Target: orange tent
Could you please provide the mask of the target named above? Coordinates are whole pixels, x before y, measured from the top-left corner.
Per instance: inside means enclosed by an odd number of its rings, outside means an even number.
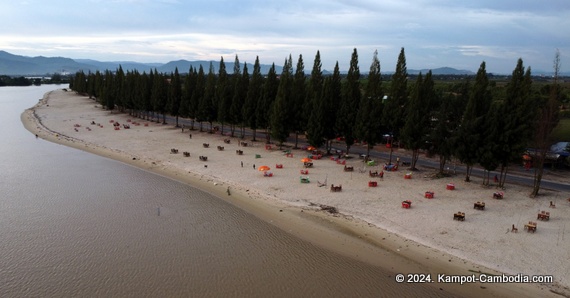
[[[266,166],[261,166],[257,169],[260,171],[266,171],[270,170],[270,167]]]

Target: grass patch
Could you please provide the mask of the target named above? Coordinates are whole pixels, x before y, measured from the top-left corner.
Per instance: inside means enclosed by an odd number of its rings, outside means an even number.
[[[551,136],[553,140],[557,142],[559,141],[561,142],[570,141],[570,118],[564,118],[559,121],[558,125],[554,129]]]

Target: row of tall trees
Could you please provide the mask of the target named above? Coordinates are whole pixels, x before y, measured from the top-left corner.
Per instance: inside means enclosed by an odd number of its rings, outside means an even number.
[[[415,169],[422,150],[439,157],[441,174],[446,164],[454,156],[467,166],[466,181],[470,180],[471,170],[476,163],[488,171],[483,183],[489,185],[489,172],[500,169],[499,187],[504,185],[509,164],[517,160],[538,135],[545,143],[557,120],[558,89],[555,83],[548,95],[533,93],[530,67],[525,69],[520,58],[506,87],[498,87],[489,83],[485,62],[482,63],[473,82],[466,79],[454,93],[436,88],[431,71],[418,75],[416,81],[409,84],[404,47],[398,57],[396,69],[386,87],[383,85],[380,62],[375,51],[367,77],[361,77],[357,50],[353,50],[347,75],[341,76],[337,62],[332,75],[323,76],[320,52],[316,53],[310,76],[306,77],[303,58],[300,54],[294,69],[291,55],[285,60],[282,72],[278,76],[274,63],[265,77],[261,74],[259,61],[256,57],[251,76],[245,63],[242,69],[236,55],[232,74],[228,74],[222,57],[216,74],[211,62],[207,74],[202,67],[192,68],[182,77],[176,68],[175,73],[165,74],[154,71],[140,73],[135,71],[125,73],[120,66],[115,72],[77,73],[70,88],[95,98],[109,110],[127,111],[132,115],[165,123],[167,113],[175,118],[178,127],[178,117],[191,118],[191,130],[198,122],[200,131],[204,129],[203,124],[208,123],[211,131],[214,123],[220,123],[222,132],[229,126],[229,133],[234,137],[237,127],[244,138],[246,126],[252,130],[255,141],[258,129],[265,129],[267,138],[271,137],[281,145],[294,133],[297,148],[299,135],[305,135],[310,144],[317,147],[324,146],[330,152],[334,138],[343,137],[347,154],[356,141],[366,144],[368,151],[386,136],[391,145],[396,140],[412,151],[411,169]],[[391,150],[389,163],[393,162]]]

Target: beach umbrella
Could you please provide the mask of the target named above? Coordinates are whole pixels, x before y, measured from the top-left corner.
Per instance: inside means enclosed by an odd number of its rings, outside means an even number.
[[[266,171],[270,170],[270,167],[266,166],[261,166],[257,169],[260,171]]]
[[[304,158],[300,160],[304,163],[307,162],[311,162],[313,161],[309,158]]]

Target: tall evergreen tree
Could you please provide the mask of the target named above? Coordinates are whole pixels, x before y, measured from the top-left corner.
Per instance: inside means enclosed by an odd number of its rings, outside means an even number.
[[[147,76],[146,75],[143,93],[143,109],[145,113],[146,119],[149,120],[150,118],[151,111],[153,110],[152,105],[152,93],[154,81],[154,74],[152,70],[151,70]]]
[[[430,133],[430,120],[433,114],[433,105],[435,98],[435,92],[431,69],[423,80],[421,73],[419,74],[411,97],[406,107],[406,116],[405,123],[401,131],[401,140],[405,143],[406,147],[412,150],[411,170],[416,170],[416,164],[419,157],[419,149],[425,149],[427,138]]]
[[[190,102],[190,106],[189,110],[190,112],[190,116],[192,119],[191,126],[191,130],[195,129],[194,128],[194,123],[198,117],[199,108],[199,104],[204,96],[206,83],[206,79],[204,71],[202,65],[200,65],[198,72],[195,76],[195,83]]]
[[[136,102],[137,108],[139,111],[138,117],[146,119],[150,110],[150,96],[152,87],[151,82],[149,75],[145,72],[142,72],[140,80],[140,84],[138,85],[139,91],[139,98]]]
[[[367,146],[367,151],[366,155],[369,156],[371,148],[378,142],[381,140],[381,123],[383,103],[382,104],[383,95],[380,68],[380,62],[377,55],[377,51],[375,51],[373,57],[368,77],[368,82],[365,91],[364,96],[362,96],[356,120],[356,129],[355,133],[356,137],[366,142]]]
[[[308,88],[306,94],[306,99],[303,105],[303,110],[305,114],[305,119],[309,119],[316,105],[316,102],[321,100],[321,95],[323,90],[323,86],[324,80],[322,70],[322,64],[319,51],[317,51],[314,61],[313,66],[309,80],[308,84]]]
[[[180,116],[185,118],[189,117],[189,107],[192,94],[192,91],[194,87],[191,85],[191,80],[193,73],[193,68],[191,65],[187,76],[184,77],[183,85],[182,90],[181,97],[181,101],[179,110],[179,114]]]
[[[531,81],[530,68],[525,72],[523,65],[522,59],[519,59],[516,67],[513,71],[511,79],[507,87],[502,113],[503,128],[503,132],[499,141],[502,151],[500,158],[501,171],[499,179],[499,187],[504,187],[506,177],[509,163],[520,158],[528,145],[533,131],[533,125],[537,104],[536,99],[531,96]]]
[[[358,64],[358,56],[356,48],[353,51],[347,76],[347,81],[343,90],[340,105],[337,116],[337,128],[344,138],[346,146],[346,153],[348,154],[352,145],[354,144],[355,140],[354,131],[355,133],[355,125],[356,117],[359,107],[361,95],[360,84],[360,74]]]
[[[72,81],[73,82],[72,86],[70,86],[71,89],[76,91],[77,93],[82,94],[86,92],[87,90],[86,76],[84,72],[81,70],[75,74],[75,76]]]
[[[161,80],[161,76],[158,72],[156,68],[155,68],[153,72],[153,81],[151,85],[152,86],[150,102],[150,110],[152,113],[152,117],[154,121],[155,113],[158,113],[157,106],[158,108],[159,95],[160,97],[162,92],[160,89],[161,84],[162,86]],[[159,115],[156,115],[156,123],[160,123]]]
[[[263,82],[263,78],[261,72],[260,62],[258,56],[256,58],[252,75],[247,92],[247,94],[243,110],[243,117],[247,125],[252,129],[253,133],[253,141],[256,141],[256,132],[258,128],[258,124],[256,112],[257,107],[261,100],[262,96],[263,88],[262,90]]]
[[[483,146],[482,142],[484,138],[482,134],[481,129],[485,115],[489,109],[492,100],[489,88],[489,82],[486,70],[486,63],[482,62],[477,73],[474,84],[472,88],[472,92],[469,93],[467,106],[463,114],[462,121],[457,136],[455,153],[460,161],[466,166],[466,174],[465,181],[469,183],[473,165],[477,162],[478,156],[478,150]]]
[[[461,122],[461,118],[462,114],[465,109],[466,97],[467,90],[458,95],[449,93],[442,99],[438,92],[433,100],[433,107],[434,113],[431,122],[433,127],[428,138],[428,142],[430,145],[428,149],[430,154],[437,154],[439,157],[439,175],[443,177],[446,162],[450,160],[455,151],[455,147],[458,130]]]
[[[115,107],[115,100],[116,94],[115,90],[114,77],[111,71],[107,70],[105,72],[104,84],[102,88],[102,103],[106,108],[108,110],[113,111]]]
[[[181,102],[182,94],[182,85],[177,67],[176,66],[175,71],[172,75],[171,73],[170,84],[170,88],[168,106],[170,114],[175,117],[176,121],[175,127],[179,127],[179,111]]]
[[[235,93],[232,107],[234,107],[233,111],[240,114],[235,117],[239,118],[238,122],[241,128],[240,137],[242,140],[245,136],[245,123],[246,119],[244,117],[244,110],[245,101],[247,96],[249,85],[249,74],[247,65],[244,61],[244,65],[241,77],[239,81],[239,85]]]
[[[232,97],[229,112],[230,110],[228,122],[231,124],[231,135],[233,138],[235,131],[235,126],[242,121],[242,100],[239,95],[241,87],[241,69],[239,60],[237,54],[235,57],[232,78]]]
[[[275,68],[275,64],[273,63],[268,72],[267,77],[264,82],[263,87],[262,101],[258,105],[256,111],[256,116],[258,127],[266,129],[266,143],[270,144],[270,135],[269,131],[270,123],[270,116],[272,112],[273,103],[274,103],[279,85],[279,82]]]
[[[327,111],[326,104],[328,103],[322,95],[320,98],[313,99],[313,105],[312,103],[311,113],[308,119],[307,138],[309,144],[317,148],[321,147],[325,142],[325,137],[326,109]],[[331,77],[329,77],[324,80],[323,89],[327,90],[331,84]],[[326,91],[322,94],[326,94]]]
[[[94,80],[94,84],[92,92],[93,92],[93,95],[97,100],[100,95],[99,91],[103,81],[103,76],[101,72],[100,71],[96,71]]]
[[[94,97],[96,98],[97,97],[96,94],[97,90],[96,89],[96,83],[95,76],[91,71],[87,77],[86,87],[86,91],[90,99]],[[99,73],[98,69],[95,73]]]
[[[125,76],[124,89],[125,87],[124,94],[124,106],[128,111],[129,115],[133,116],[135,115],[134,106],[134,102],[138,94],[137,93],[136,85],[138,78],[138,70],[131,71],[127,71]]]
[[[501,136],[503,127],[502,118],[502,109],[503,101],[497,100],[493,100],[491,104],[489,111],[485,116],[481,129],[483,132],[483,146],[479,148],[478,159],[480,165],[485,169],[485,173],[482,184],[488,186],[490,182],[489,174],[499,166],[499,162],[502,150],[502,146],[498,141]]]
[[[306,114],[303,109],[304,103],[306,99],[306,89],[305,85],[306,81],[304,68],[304,64],[302,56],[300,54],[297,63],[293,80],[291,96],[291,104],[290,127],[291,131],[295,134],[295,143],[294,148],[298,148],[298,140],[299,134],[304,132],[306,128]]]
[[[286,140],[289,134],[289,127],[291,103],[291,92],[293,80],[292,65],[292,59],[290,55],[288,60],[286,58],[283,68],[275,101],[273,105],[270,119],[271,127],[271,136],[278,141],[280,148]]]
[[[124,87],[125,79],[125,74],[123,70],[121,65],[119,65],[119,67],[116,72],[114,76],[114,89],[115,90],[111,91],[115,93],[114,100],[115,98],[114,104],[118,107],[119,111],[120,112],[124,112],[124,108],[125,106],[124,102],[125,94],[125,85]]]
[[[218,106],[217,119],[221,124],[221,134],[224,135],[224,123],[228,121],[232,97],[232,91],[224,60],[222,56],[221,58],[219,66],[217,85],[216,90],[216,97],[218,102]]]
[[[535,169],[533,183],[533,189],[530,195],[532,197],[536,197],[539,193],[544,170],[544,164],[551,142],[553,142],[552,135],[552,130],[558,125],[560,108],[560,86],[559,82],[560,62],[560,51],[556,50],[553,66],[554,75],[553,78],[553,82],[549,89],[548,97],[542,103],[539,109],[533,141],[533,147],[537,149],[538,153],[534,158],[534,167]]]
[[[329,85],[323,88],[322,96],[323,96],[324,105],[323,109],[325,113],[325,118],[323,125],[325,130],[324,134],[326,141],[327,153],[330,154],[332,147],[332,140],[339,135],[339,131],[336,127],[337,119],[338,117],[337,110],[340,105],[342,96],[342,84],[338,61],[337,61],[334,68]]]
[[[209,123],[210,125],[209,131],[212,132],[212,123],[214,120],[215,113],[214,102],[216,82],[216,76],[215,76],[213,64],[210,61],[209,71],[207,76],[205,88],[203,96],[199,102],[197,117],[200,124],[200,131],[202,131],[202,122],[205,121]]]
[[[317,51],[315,57],[306,95],[306,99],[303,105],[303,110],[308,123],[307,130],[307,138],[310,145],[318,148],[325,143],[324,132],[325,104],[322,95],[324,81],[322,71],[322,64],[319,51]]]
[[[158,113],[162,114],[162,123],[166,125],[166,120],[165,113],[166,115],[167,92],[166,77],[161,73],[160,73],[155,69],[154,81],[153,85],[152,98],[153,110]],[[157,116],[157,123],[161,121],[159,119]]]
[[[389,95],[384,107],[382,121],[383,119],[384,124],[389,130],[391,135],[390,142],[390,148],[389,163],[391,164],[393,152],[393,141],[395,138],[399,138],[399,133],[404,124],[406,106],[408,99],[407,79],[408,75],[404,48],[402,48],[398,58],[395,72],[392,76]]]

